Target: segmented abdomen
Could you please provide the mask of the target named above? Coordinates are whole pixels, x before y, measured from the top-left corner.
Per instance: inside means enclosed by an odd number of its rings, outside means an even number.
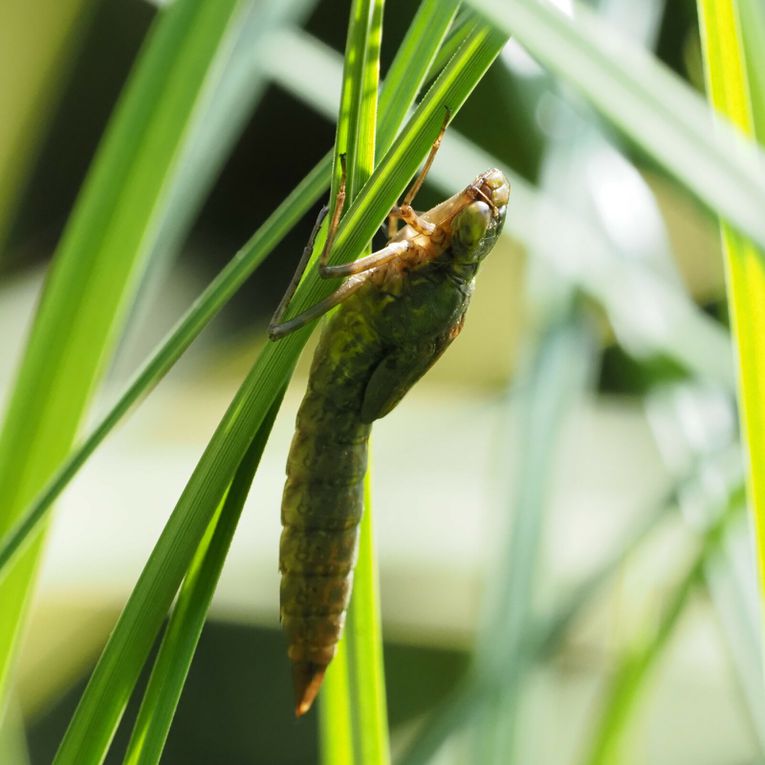
[[[280,618],[289,644],[288,654],[293,663],[296,688],[299,699],[314,677],[318,683],[334,654],[342,629],[350,595],[360,519],[363,505],[363,480],[366,468],[368,439],[371,425],[360,421],[359,414],[367,381],[378,355],[377,344],[361,317],[343,306],[324,330],[314,357],[307,390],[297,416],[296,430],[289,453],[282,507],[283,529],[280,546],[281,594]]]

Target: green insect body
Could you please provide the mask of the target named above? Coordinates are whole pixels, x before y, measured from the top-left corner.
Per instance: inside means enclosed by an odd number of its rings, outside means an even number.
[[[280,547],[281,593],[280,615],[293,664],[298,716],[309,709],[340,637],[351,592],[363,498],[363,479],[366,467],[368,439],[372,422],[391,411],[415,382],[429,369],[461,330],[479,262],[490,251],[503,227],[509,194],[508,180],[496,168],[480,175],[468,188],[419,216],[406,205],[396,211],[408,223],[389,241],[397,256],[348,279],[344,298],[324,328],[312,362],[307,390],[297,416],[296,430],[288,457],[282,507],[283,530]]]

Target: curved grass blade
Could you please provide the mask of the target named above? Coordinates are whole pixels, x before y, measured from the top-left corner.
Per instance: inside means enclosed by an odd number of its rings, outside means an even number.
[[[283,396],[283,390],[277,398],[253,441],[244,456],[223,501],[219,512],[213,519],[184,580],[159,650],[138,714],[124,760],[125,765],[158,765],[170,727],[205,621],[210,604],[246,499]]]
[[[470,4],[519,41],[546,68],[578,89],[594,107],[626,136],[682,183],[705,204],[765,250],[765,172],[765,154],[727,123],[712,131],[711,115],[699,96],[648,53],[623,38],[581,3],[573,2],[573,18],[568,18],[550,4],[533,0],[520,0],[510,3],[499,0],[470,0]]]
[[[0,580],[7,566],[45,517],[53,502],[107,435],[132,408],[167,372],[208,323],[226,303],[268,254],[326,190],[333,156],[328,153],[296,188],[233,259],[208,286],[166,339],[143,366],[125,392],[83,443],[67,460],[10,532],[0,540]],[[381,99],[394,114],[403,115],[408,110],[419,87],[405,87],[398,80],[408,77],[420,84],[438,48],[438,43],[451,19],[448,3],[441,4],[438,0],[425,0],[420,7],[400,53],[408,63],[408,67],[397,66],[398,56],[383,87]],[[379,131],[378,146],[389,147],[399,123],[383,114]],[[396,93],[396,97],[385,97],[389,88]]]
[[[765,598],[765,506],[765,405],[762,400],[762,392],[765,388],[765,261],[754,245],[727,223],[721,220],[721,231],[726,270],[726,288],[738,367],[739,409],[746,457],[748,494],[754,525],[761,598]],[[732,0],[698,0],[698,10],[708,98],[714,107],[750,136],[756,134],[749,93],[748,78],[736,2]],[[765,56],[759,51],[760,64],[765,64]],[[765,599],[760,605],[765,614]]]
[[[309,325],[275,344],[266,345],[229,406],[198,463],[144,569],[97,664],[56,756],[56,765],[102,761],[138,675],[171,602],[237,465],[292,371],[295,362],[313,327]],[[339,253],[351,254],[353,245],[364,246],[372,237],[397,197],[401,194],[427,152],[442,121],[444,104],[457,111],[502,48],[505,38],[486,26],[469,37],[431,88],[402,133],[394,148],[389,151],[346,215],[333,260],[339,263]],[[293,303],[296,310],[303,310],[328,294],[332,287],[311,274],[297,290]]]
[[[721,511],[705,533],[699,550],[692,563],[669,597],[655,632],[638,648],[626,655],[618,667],[603,704],[604,711],[593,739],[589,755],[584,761],[590,765],[603,765],[619,761],[619,747],[624,729],[648,674],[662,653],[694,591],[704,580],[705,570],[720,548],[730,527],[746,508],[744,491],[741,487],[732,492]]]
[[[67,454],[96,384],[111,353],[121,321],[152,248],[158,222],[162,219],[165,188],[177,169],[179,156],[188,130],[207,94],[211,74],[232,30],[240,19],[240,0],[225,0],[211,5],[200,0],[184,0],[160,13],[111,122],[56,253],[8,408],[0,442],[0,494],[3,498],[0,531],[5,534]],[[41,537],[19,560],[0,585],[0,699],[6,693],[7,681],[41,548]]]

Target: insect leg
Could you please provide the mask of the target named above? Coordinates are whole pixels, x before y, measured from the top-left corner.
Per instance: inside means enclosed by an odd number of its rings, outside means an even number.
[[[399,207],[394,207],[391,211],[389,219],[401,219],[419,233],[428,236],[432,235],[436,228],[434,224],[417,215],[417,214],[410,205],[403,205]]]
[[[328,207],[324,205],[318,215],[307,244],[304,249],[300,261],[284,295],[281,300],[269,324],[268,332],[270,337],[273,328],[282,323],[285,314],[288,306],[298,286],[312,253],[315,240],[322,224],[328,212]]]
[[[323,300],[312,306],[302,313],[286,321],[272,320],[268,329],[268,335],[270,340],[277,340],[315,320],[346,299],[363,285],[364,279],[353,277],[396,258],[408,250],[412,245],[409,241],[391,243],[379,251],[351,263],[328,267],[334,269],[330,275],[335,276],[351,276],[338,289]]]
[[[438,135],[432,146],[426,162],[405,196],[400,206],[392,208],[388,220],[388,238],[392,238],[397,232],[397,219],[402,219],[420,234],[430,236],[434,230],[435,226],[419,217],[412,208],[411,204],[422,185],[433,163],[450,120],[450,112],[447,108],[444,120]]]
[[[273,341],[278,340],[318,318],[352,294],[363,284],[363,280],[356,280],[350,279],[345,282],[334,292],[327,297],[296,316],[283,322],[273,322],[268,326],[268,338]]]
[[[444,120],[438,135],[432,146],[425,164],[407,193],[403,200],[402,207],[409,206],[412,202],[422,185],[431,167],[442,141],[443,136],[446,130],[450,120],[451,114],[447,107]]]
[[[348,263],[321,267],[320,274],[323,278],[344,277],[362,273],[395,259],[405,252],[410,248],[411,243],[405,240],[391,243],[376,252]]]
[[[328,206],[324,205],[320,211],[295,272],[286,291],[269,323],[268,333],[271,340],[284,334],[275,334],[274,330],[283,324],[283,320],[290,302],[296,291],[310,259],[319,230],[328,212]],[[340,155],[341,177],[332,218],[328,231],[326,241],[319,259],[319,268],[320,274],[322,261],[326,261],[334,239],[344,204],[346,193],[346,168],[345,155]]]

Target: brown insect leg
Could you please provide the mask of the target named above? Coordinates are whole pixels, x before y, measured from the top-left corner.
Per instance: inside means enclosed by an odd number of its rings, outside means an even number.
[[[419,233],[430,237],[435,230],[436,226],[418,215],[409,204],[405,204],[399,207],[393,208],[390,215],[401,219]]]
[[[334,307],[339,304],[356,291],[364,284],[364,280],[360,278],[349,278],[339,286],[337,290],[302,313],[286,321],[270,324],[268,332],[270,340],[277,340],[317,319]],[[351,263],[328,267],[332,269],[330,276],[357,276],[362,273],[397,258],[411,247],[411,243],[406,241],[392,243],[381,250]]]
[[[412,185],[403,200],[402,207],[410,206],[422,185],[431,167],[440,146],[451,116],[450,112],[447,108],[444,120],[438,135],[432,146],[426,162]]]
[[[398,229],[397,220],[402,219],[420,234],[429,235],[433,232],[434,226],[418,217],[410,205],[424,182],[442,142],[443,136],[448,126],[451,114],[447,107],[443,123],[430,151],[426,161],[412,185],[406,194],[401,205],[392,209],[388,218],[388,239],[392,239],[396,234]]]

